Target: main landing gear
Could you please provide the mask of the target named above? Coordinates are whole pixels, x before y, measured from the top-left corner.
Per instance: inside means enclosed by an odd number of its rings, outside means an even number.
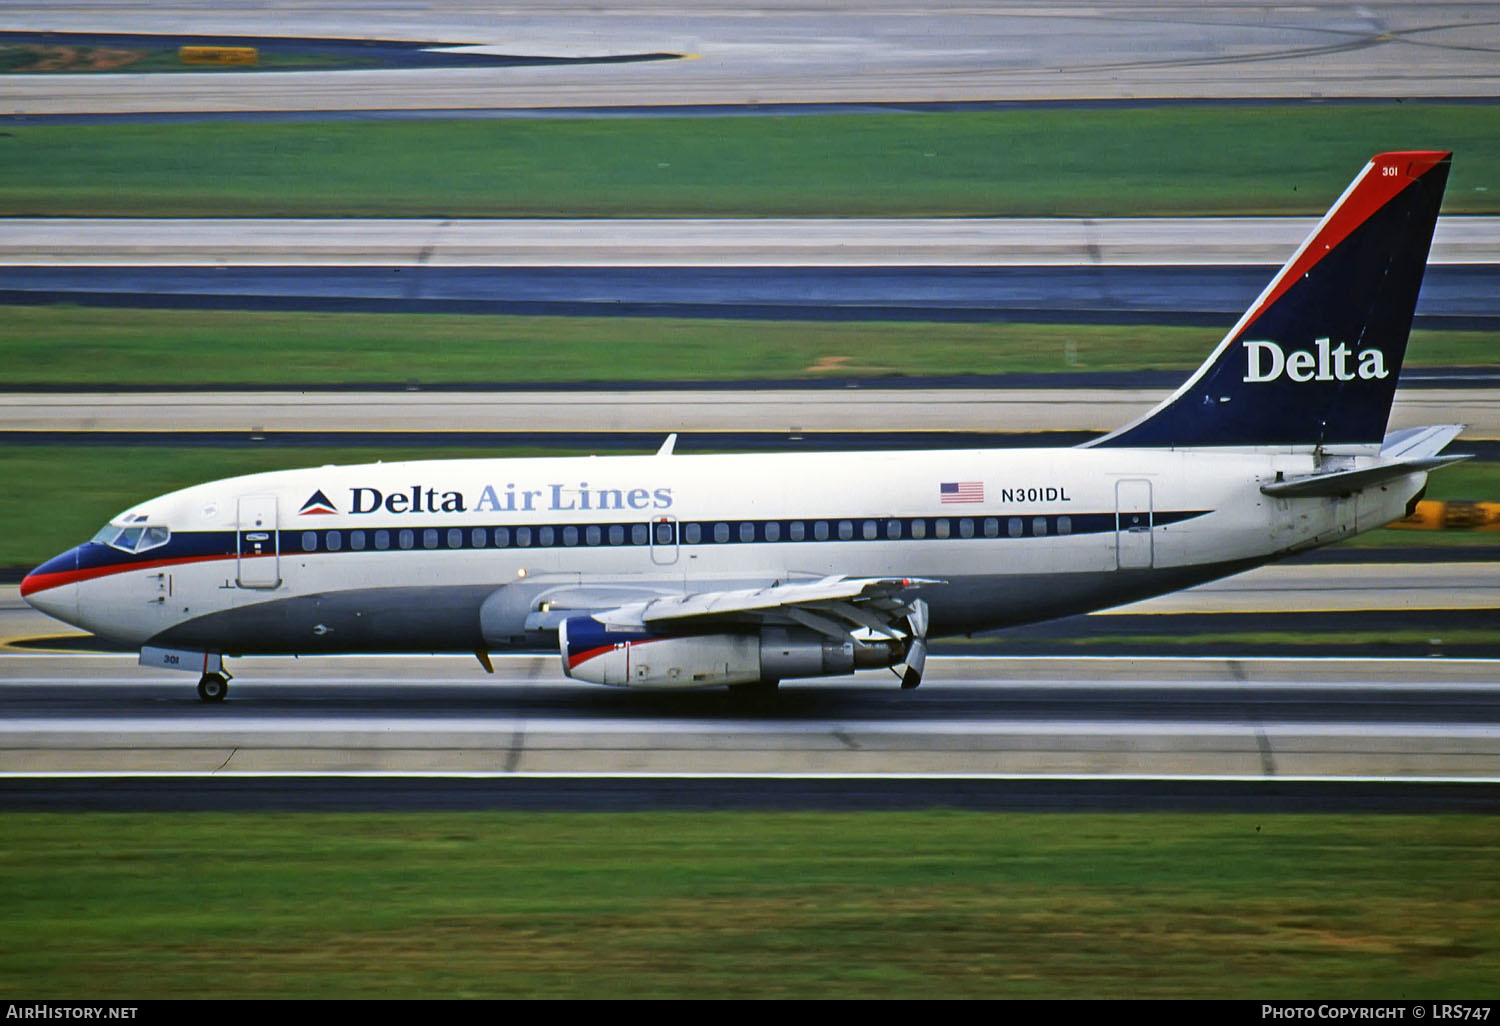
[[[201,677],[197,688],[200,699],[206,702],[221,702],[227,694],[228,686],[228,679],[225,674],[214,672],[208,672]]]

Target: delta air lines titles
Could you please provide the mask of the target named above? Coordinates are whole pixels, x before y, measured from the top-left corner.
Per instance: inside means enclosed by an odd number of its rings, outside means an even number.
[[[670,487],[594,488],[581,481],[576,487],[553,483],[541,488],[519,489],[512,483],[500,488],[486,484],[472,500],[461,490],[443,490],[414,483],[407,489],[389,491],[371,486],[350,487],[346,512],[350,515],[364,515],[379,512],[396,515],[483,512],[560,512],[564,511],[667,510],[674,504]],[[320,489],[302,506],[301,515],[338,513],[338,507]]]

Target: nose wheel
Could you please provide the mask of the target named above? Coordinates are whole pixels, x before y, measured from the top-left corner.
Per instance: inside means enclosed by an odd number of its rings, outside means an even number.
[[[197,688],[200,699],[206,702],[221,702],[227,694],[228,682],[224,675],[210,672],[205,674],[201,677]]]

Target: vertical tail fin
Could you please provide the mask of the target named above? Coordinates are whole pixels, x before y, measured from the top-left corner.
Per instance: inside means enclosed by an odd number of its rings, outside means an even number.
[[[1284,446],[1378,446],[1386,426],[1450,164],[1450,152],[1412,151],[1377,154],[1364,168],[1307,239],[1188,382],[1145,417],[1090,444],[1115,447]]]

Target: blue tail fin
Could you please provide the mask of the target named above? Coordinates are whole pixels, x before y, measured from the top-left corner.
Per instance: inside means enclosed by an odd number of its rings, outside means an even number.
[[[1114,447],[1285,446],[1378,446],[1386,427],[1450,164],[1449,152],[1388,152],[1375,156],[1207,360],[1184,386],[1142,419],[1090,444]]]

